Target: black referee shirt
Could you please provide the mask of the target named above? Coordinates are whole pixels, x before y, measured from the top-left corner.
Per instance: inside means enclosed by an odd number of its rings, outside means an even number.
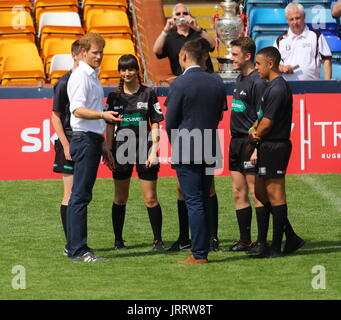
[[[201,32],[197,32],[190,28],[189,33],[187,37],[181,35],[175,30],[173,30],[167,35],[165,43],[163,47],[163,50],[161,54],[156,56],[160,59],[168,57],[170,62],[172,73],[177,76],[182,74],[182,70],[179,64],[179,53],[181,48],[185,42],[196,39],[201,37]],[[209,56],[206,63],[207,69],[206,71],[210,72],[214,71],[212,63]]]
[[[291,131],[292,115],[292,104],[293,102],[292,93],[283,77],[280,76],[270,81],[265,91],[261,100],[261,107],[259,111],[259,118],[260,122],[263,117],[273,120],[273,125],[271,130],[262,140],[289,140]]]
[[[260,101],[266,87],[267,83],[264,79],[260,79],[258,73],[255,69],[249,75],[245,76],[241,74],[237,77],[236,82],[236,86],[234,90],[231,115],[230,122],[230,129],[232,137],[238,137],[248,135],[248,129],[253,125],[257,118],[257,112],[260,107]]]
[[[54,85],[53,89],[54,93],[53,102],[53,111],[62,113],[61,114],[61,121],[65,132],[66,131],[72,131],[70,123],[70,118],[71,116],[69,106],[70,106],[70,102],[67,93],[67,84],[72,72],[73,71],[69,71],[59,79],[59,81]]]

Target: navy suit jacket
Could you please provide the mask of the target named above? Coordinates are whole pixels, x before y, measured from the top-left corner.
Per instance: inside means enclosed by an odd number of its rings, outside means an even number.
[[[216,147],[217,145],[216,130],[222,117],[223,110],[226,110],[226,96],[225,87],[223,81],[215,76],[206,72],[199,67],[193,67],[186,70],[185,73],[179,76],[171,83],[168,95],[165,104],[167,106],[166,119],[166,128],[168,136],[172,146],[172,164],[203,164],[214,165],[216,156]]]

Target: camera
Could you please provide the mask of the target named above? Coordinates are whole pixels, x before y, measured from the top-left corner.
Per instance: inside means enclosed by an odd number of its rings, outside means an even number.
[[[176,24],[178,25],[185,24],[186,23],[186,19],[182,17],[178,19],[176,19]]]

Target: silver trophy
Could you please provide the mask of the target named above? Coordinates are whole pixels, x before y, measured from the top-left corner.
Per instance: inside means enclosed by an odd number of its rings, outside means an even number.
[[[217,36],[220,42],[221,43],[226,46],[226,54],[222,56],[218,56],[217,58],[219,65],[219,70],[218,74],[225,79],[234,79],[238,76],[238,72],[233,70],[232,66],[231,57],[231,42],[241,36],[242,36],[244,27],[242,19],[236,15],[236,9],[238,5],[235,1],[231,0],[220,2],[220,6],[224,9],[224,14],[217,19],[215,23],[215,27]]]

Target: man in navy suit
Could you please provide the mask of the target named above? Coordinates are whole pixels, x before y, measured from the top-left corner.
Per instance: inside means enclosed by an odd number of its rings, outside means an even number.
[[[194,40],[185,43],[179,54],[179,63],[184,71],[170,86],[168,97],[165,103],[167,107],[166,120],[166,130],[172,146],[172,163],[176,171],[182,192],[184,196],[188,212],[189,221],[192,237],[192,252],[188,258],[178,263],[196,263],[200,264],[208,262],[207,258],[209,249],[209,212],[208,208],[209,194],[213,176],[207,172],[213,172],[207,168],[215,165],[217,141],[217,128],[226,104],[226,95],[223,82],[215,76],[206,72],[199,66],[202,59],[202,49],[200,43]]]

